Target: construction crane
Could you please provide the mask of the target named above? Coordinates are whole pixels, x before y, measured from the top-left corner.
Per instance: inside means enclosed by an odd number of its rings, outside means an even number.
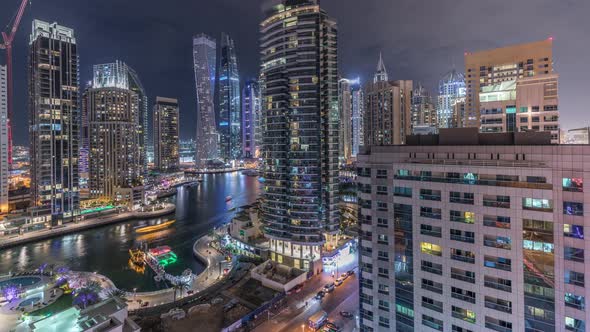
[[[10,26],[10,22],[6,27],[6,31],[1,31],[3,41],[0,45],[0,49],[6,49],[7,75],[7,103],[8,117],[7,121],[8,129],[8,161],[11,168],[12,162],[12,128],[13,104],[13,79],[12,56],[12,47],[15,36],[26,7],[30,0],[22,0],[19,8],[12,22],[12,26]]]

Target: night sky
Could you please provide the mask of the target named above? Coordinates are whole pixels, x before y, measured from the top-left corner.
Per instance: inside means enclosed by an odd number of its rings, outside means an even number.
[[[562,128],[573,128],[590,124],[588,95],[590,86],[590,38],[587,34],[590,30],[590,1],[586,0],[379,0],[322,0],[322,6],[339,22],[339,67],[343,77],[371,78],[378,59],[378,54],[381,50],[391,79],[414,79],[434,91],[439,78],[453,67],[463,71],[463,52],[473,51],[554,37],[555,68],[560,75],[560,107]],[[235,40],[242,79],[256,77],[258,70],[258,24],[261,19],[260,0],[32,0],[32,5],[26,11],[14,44],[15,96],[15,144],[28,144],[26,85],[27,74],[26,61],[31,22],[35,18],[58,23],[75,29],[80,58],[81,88],[91,77],[91,65],[122,59],[138,72],[152,103],[156,95],[179,98],[181,110],[181,138],[191,138],[195,131],[195,99],[192,63],[192,35],[202,31],[218,38],[222,31],[228,32]],[[4,27],[18,7],[20,0],[0,0],[0,27]]]

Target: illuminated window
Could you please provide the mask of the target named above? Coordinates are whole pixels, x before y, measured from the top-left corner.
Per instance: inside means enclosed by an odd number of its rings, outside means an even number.
[[[564,191],[579,192],[583,192],[583,179],[581,178],[563,178],[562,181],[562,187]]]
[[[430,243],[425,242],[421,242],[421,252],[427,254],[437,256],[442,256],[442,248],[438,245]]]

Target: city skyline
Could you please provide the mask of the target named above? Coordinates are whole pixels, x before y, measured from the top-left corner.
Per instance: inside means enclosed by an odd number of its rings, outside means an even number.
[[[565,129],[575,128],[583,111],[583,89],[580,82],[588,73],[577,53],[579,49],[577,42],[589,27],[589,23],[580,19],[584,10],[573,6],[572,1],[556,8],[550,4],[534,17],[551,18],[555,23],[549,28],[516,29],[519,25],[532,22],[533,18],[513,19],[515,15],[495,11],[484,4],[463,3],[464,8],[455,12],[424,1],[411,5],[404,3],[402,9],[415,15],[403,15],[376,1],[369,1],[355,11],[346,9],[354,6],[339,5],[334,1],[323,1],[322,6],[341,22],[341,31],[348,36],[340,45],[340,71],[343,77],[360,77],[363,84],[372,78],[375,57],[382,51],[385,64],[392,75],[399,79],[409,79],[421,82],[434,95],[439,78],[454,67],[462,72],[464,51],[476,51],[554,37],[555,68],[560,73],[560,88],[563,100],[561,125]],[[75,3],[66,5],[38,3],[27,9],[14,41],[15,102],[14,111],[15,144],[26,144],[28,140],[25,128],[27,123],[26,88],[25,70],[29,27],[34,17],[52,22],[57,21],[76,30],[81,42],[80,78],[83,85],[92,78],[92,64],[113,62],[119,58],[135,69],[142,80],[151,101],[157,94],[176,96],[185,107],[182,111],[181,137],[185,139],[195,137],[191,125],[195,123],[194,82],[191,67],[191,37],[201,31],[217,36],[225,29],[232,36],[239,51],[240,79],[244,81],[256,77],[258,66],[256,48],[257,36],[254,32],[261,17],[260,1],[238,4],[222,1],[207,5],[212,14],[202,20],[189,20],[187,6],[203,6],[197,3],[181,7],[162,8],[154,2],[142,2],[142,11],[135,13],[129,24],[122,17],[136,8],[133,3],[123,4],[107,1],[88,6]],[[492,10],[490,17],[477,18],[486,33],[483,39],[468,31],[462,31],[452,24],[438,24],[436,28],[418,28],[419,22],[414,23],[411,18],[427,8],[447,18],[461,17],[461,13],[485,10]],[[398,20],[382,21],[381,30],[361,23],[368,17],[381,17],[380,12],[391,12],[400,15]],[[7,10],[0,15],[0,22],[7,22],[19,4],[15,2],[3,4]],[[153,48],[152,38],[146,41],[140,36],[154,28],[154,42],[170,46],[165,50]],[[227,26],[213,19],[222,13],[228,16],[228,21],[242,22]],[[391,32],[401,28],[409,32],[389,38]],[[180,60],[167,62],[157,60],[168,56]],[[518,8],[527,8],[527,0],[517,3]],[[500,29],[496,27],[497,20],[507,21]],[[119,10],[107,11],[100,10],[113,7]],[[152,19],[154,27],[144,23]],[[574,26],[568,25],[571,21],[580,23]],[[87,22],[90,16],[96,25]],[[467,23],[474,22],[475,18],[468,18]],[[579,5],[590,8],[590,4],[584,3]],[[442,18],[437,16],[435,21],[440,23]],[[252,15],[242,15],[245,10]],[[5,61],[2,53],[0,63]]]

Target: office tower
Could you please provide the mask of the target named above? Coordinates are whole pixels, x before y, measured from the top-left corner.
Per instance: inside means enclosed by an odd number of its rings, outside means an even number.
[[[191,140],[179,140],[179,153],[180,163],[183,164],[193,165],[194,163],[195,151],[195,143],[193,139],[189,139]]]
[[[338,125],[337,26],[315,0],[280,1],[265,11],[265,17],[260,26],[261,70],[264,125],[263,136],[263,154],[264,164],[263,175],[266,180],[264,188],[262,207],[262,219],[265,225],[265,235],[270,241],[270,256],[273,261],[315,272],[313,263],[319,261],[323,245],[333,248],[336,243],[339,223],[338,202]],[[307,56],[294,58],[288,55],[303,51]]]
[[[368,83],[364,88],[364,146],[377,145],[404,144],[406,135],[411,134],[411,126],[412,80],[407,80],[387,81],[388,77],[381,56],[380,57],[376,72],[372,83]]]
[[[8,198],[9,186],[9,154],[8,125],[8,116],[7,93],[8,86],[7,77],[7,67],[0,65],[0,214],[7,213],[9,208]]]
[[[350,160],[353,154],[353,129],[354,125],[353,120],[354,109],[355,103],[359,101],[354,99],[353,94],[360,89],[360,82],[358,78],[354,80],[343,78],[339,80],[339,109],[340,115],[339,146],[339,154],[341,161],[345,163]]]
[[[169,98],[160,97],[156,97],[156,101],[154,106],[153,121],[154,163],[155,168],[161,171],[166,172],[177,170],[179,165],[179,107],[178,100]],[[199,148],[197,142],[197,149]]]
[[[409,138],[405,146],[372,147],[366,154],[359,156],[359,177],[362,233],[361,258],[361,331],[380,330],[384,327],[408,330],[473,331],[584,331],[587,317],[584,254],[586,243],[584,236],[584,205],[587,201],[583,175],[590,171],[581,157],[590,154],[590,146],[550,145],[551,139],[549,132],[479,133],[476,127],[456,129],[441,129],[440,135]]]
[[[453,127],[453,114],[454,110],[453,108],[456,103],[457,99],[464,98],[466,94],[465,81],[464,74],[458,73],[454,69],[443,76],[443,78],[439,81],[439,85],[437,109],[437,122],[439,128],[449,128]]]
[[[88,188],[90,197],[96,198],[101,197],[114,198],[119,188],[131,188],[140,184],[143,170],[143,166],[140,162],[139,140],[142,135],[138,130],[139,122],[139,99],[137,94],[129,89],[127,83],[123,84],[112,82],[97,82],[97,75],[105,66],[97,64],[94,68],[95,77],[93,87],[86,90],[83,95],[82,112],[86,121],[83,132],[87,136],[88,146]],[[125,71],[122,76],[126,76]]]
[[[419,82],[417,86],[413,91],[411,111],[412,123],[413,128],[417,126],[437,127],[437,118],[436,109],[433,104],[430,94]]]
[[[214,96],[216,76],[216,43],[214,39],[204,34],[193,37],[193,55],[197,101],[196,148],[196,152],[195,163],[197,167],[202,167],[218,157],[218,135],[215,123]]]
[[[79,78],[77,47],[73,29],[56,24],[33,20],[29,48],[29,89],[31,172],[31,197],[33,205],[52,214],[56,223],[60,223],[61,220],[73,217],[79,206],[78,170],[79,140],[80,136],[79,127],[80,118],[78,102]]]
[[[553,142],[558,142],[559,118],[557,92],[558,76],[553,71],[552,38],[545,40],[465,54],[465,65],[467,84],[466,115],[465,124],[469,127],[476,127],[483,131],[551,131],[553,138]]]
[[[219,98],[219,102],[217,122],[217,128],[219,135],[219,157],[226,161],[239,159],[242,154],[241,139],[242,141],[241,120],[240,84],[237,60],[234,42],[227,33],[222,33],[220,47],[220,61],[218,69]]]
[[[242,126],[243,134],[242,138],[243,150],[243,158],[257,158],[260,156],[262,144],[262,133],[261,92],[259,83],[255,80],[251,80],[246,82],[242,92]]]

